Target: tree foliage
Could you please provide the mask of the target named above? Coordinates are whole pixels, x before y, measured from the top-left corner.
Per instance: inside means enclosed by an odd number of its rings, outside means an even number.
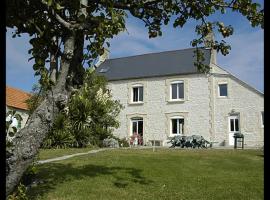
[[[43,147],[48,148],[55,148],[78,147],[84,147],[89,144],[102,146],[102,140],[112,135],[112,130],[119,127],[119,121],[116,119],[123,107],[117,100],[113,100],[110,91],[107,87],[107,80],[101,76],[97,76],[92,70],[87,70],[84,80],[84,84],[77,92],[73,94],[64,110],[58,114],[54,121],[53,126],[46,139],[44,140]]]
[[[13,125],[13,122],[15,118],[19,124],[23,120],[21,116],[21,115],[14,110],[11,110],[6,113],[6,145],[7,149],[5,150],[8,150],[13,146],[12,141],[12,139],[15,135],[18,130],[18,127]]]
[[[30,98],[26,100],[27,105],[29,113],[29,115],[32,115],[33,113],[36,109],[41,103],[44,99],[45,97],[45,93],[44,88],[43,90],[40,84],[34,84],[34,87],[33,85],[32,90]]]
[[[193,47],[204,46],[205,38],[210,32],[218,32],[225,38],[229,36],[233,33],[233,28],[229,25],[217,21],[211,22],[206,19],[218,11],[225,15],[227,9],[240,13],[248,19],[253,27],[258,26],[263,27],[264,23],[263,14],[263,9],[260,10],[260,5],[249,0],[203,0],[199,1],[181,0],[98,0],[89,1],[85,0],[77,1],[55,0],[43,0],[39,1],[33,0],[9,0],[7,8],[7,26],[16,28],[14,36],[19,36],[23,33],[27,33],[33,38],[29,41],[33,48],[28,51],[33,56],[29,59],[36,59],[33,68],[35,71],[35,75],[41,75],[40,83],[48,88],[52,86],[53,82],[49,79],[49,70],[45,67],[45,63],[49,61],[49,56],[54,52],[55,57],[60,57],[64,54],[60,47],[67,34],[71,32],[80,32],[80,38],[88,41],[86,46],[87,52],[83,57],[91,66],[93,59],[104,52],[104,44],[109,45],[109,39],[116,35],[121,31],[125,30],[125,18],[129,14],[143,21],[148,29],[149,37],[152,38],[162,35],[161,25],[167,25],[174,15],[173,25],[175,28],[184,26],[188,20],[194,19],[198,21],[198,25],[194,28],[199,37],[191,42]],[[221,42],[215,41],[209,44],[213,48],[218,50],[224,55],[228,54],[230,47],[223,39]],[[199,55],[197,60],[199,69],[202,63],[202,59]],[[55,44],[55,37],[59,42]],[[201,71],[205,71],[203,67]]]

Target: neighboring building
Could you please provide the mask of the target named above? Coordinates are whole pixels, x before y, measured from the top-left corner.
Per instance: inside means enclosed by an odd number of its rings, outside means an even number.
[[[27,104],[25,102],[31,95],[28,93],[18,89],[7,86],[6,87],[6,112],[8,112],[10,110],[14,110],[19,114],[20,114],[23,120],[20,122],[19,122],[15,119],[13,119],[12,125],[20,129],[24,127],[27,121],[28,117],[29,117]]]
[[[165,146],[170,139],[176,135],[201,135],[206,139],[213,142],[217,145],[228,146],[234,144],[233,134],[237,132],[244,134],[246,146],[262,146],[264,141],[264,95],[252,87],[237,78],[217,65],[216,60],[216,52],[207,48],[203,50],[205,58],[204,63],[210,65],[212,71],[208,75],[200,73],[194,65],[195,60],[194,53],[195,48],[187,49],[140,55],[106,60],[97,69],[98,73],[105,76],[109,81],[109,87],[114,98],[119,100],[126,107],[120,112],[119,119],[121,124],[119,128],[114,131],[114,135],[120,138],[129,138],[136,132],[143,136],[144,145],[157,139],[159,145]]]

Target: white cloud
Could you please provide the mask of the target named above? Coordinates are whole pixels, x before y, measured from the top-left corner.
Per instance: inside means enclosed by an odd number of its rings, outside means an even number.
[[[250,84],[261,91],[264,91],[263,84],[264,65],[263,60],[264,53],[263,48],[264,47],[263,40],[263,31],[257,30],[258,31],[247,32],[243,32],[235,33],[228,42],[231,44],[232,49],[229,55],[225,56],[219,55],[217,61],[219,65],[238,77],[242,80]]]
[[[156,52],[187,48],[190,48],[190,41],[196,37],[194,30],[194,23],[192,22],[188,23],[183,29],[175,29],[170,26],[163,28],[163,35],[160,37],[149,39],[148,36],[148,29],[140,22],[132,18],[127,20],[127,28],[129,33],[123,32],[111,40],[110,54],[110,58],[121,57]],[[218,64],[234,74],[241,79],[259,90],[263,91],[263,31],[250,28],[243,29],[243,27],[239,26],[235,28],[235,33],[228,41],[232,47],[230,54],[224,57],[220,55],[218,57]],[[31,47],[28,42],[28,37],[24,36],[21,38],[11,38],[10,30],[8,31],[6,45],[7,59],[6,57],[7,69],[7,81],[17,81],[19,84],[19,79],[31,79],[33,83],[37,81],[33,79],[32,62],[28,62],[30,55],[27,54],[27,50]]]
[[[237,27],[233,36],[232,36],[226,41],[231,45],[232,49],[229,55],[225,56],[218,54],[218,64],[252,86],[263,92],[263,31],[250,28],[243,29],[243,27]],[[179,29],[169,28],[165,29],[162,37],[152,39],[148,39],[147,29],[141,24],[133,22],[128,22],[127,27],[129,34],[122,33],[112,40],[110,51],[111,51],[111,57],[121,57],[156,52],[186,48],[190,48],[190,41],[196,37],[194,30],[194,24],[190,24],[183,29]]]

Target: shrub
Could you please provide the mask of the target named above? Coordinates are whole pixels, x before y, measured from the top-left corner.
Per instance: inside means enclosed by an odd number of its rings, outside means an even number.
[[[107,82],[105,77],[99,76],[89,70],[86,73],[83,86],[72,96],[68,104],[68,115],[70,120],[72,133],[79,147],[87,146],[85,145],[89,144],[103,146],[102,141],[112,135],[112,128],[119,128],[119,123],[116,119],[120,112],[123,107],[118,101],[112,100],[112,96],[110,92],[107,88]]]
[[[64,148],[71,147],[74,145],[75,141],[75,139],[73,135],[71,134],[70,129],[71,128],[70,125],[69,121],[64,113],[61,113],[55,118],[52,129],[48,134],[42,145],[43,148]]]
[[[126,138],[122,138],[122,139],[117,138],[118,142],[120,147],[129,147],[130,146],[129,143]]]
[[[118,140],[117,140],[113,138],[109,138],[111,137],[104,139],[103,141],[103,145],[104,147],[115,148],[119,148],[119,145]]]
[[[15,191],[15,192],[7,197],[7,200],[28,200],[28,197],[26,195],[26,189],[25,185],[24,185],[21,183],[20,183]]]

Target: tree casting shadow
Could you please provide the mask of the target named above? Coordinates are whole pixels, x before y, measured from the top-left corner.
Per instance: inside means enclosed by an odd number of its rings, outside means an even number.
[[[29,199],[35,199],[39,196],[42,196],[50,191],[56,189],[57,185],[66,182],[70,180],[79,180],[88,177],[95,177],[105,175],[110,175],[114,177],[112,184],[117,188],[125,188],[131,183],[141,184],[146,185],[151,183],[153,181],[147,179],[141,175],[143,170],[129,167],[108,167],[101,165],[91,165],[91,164],[83,166],[75,167],[71,164],[50,163],[43,166],[41,166],[36,178],[42,182],[38,186],[30,188],[28,192]]]

